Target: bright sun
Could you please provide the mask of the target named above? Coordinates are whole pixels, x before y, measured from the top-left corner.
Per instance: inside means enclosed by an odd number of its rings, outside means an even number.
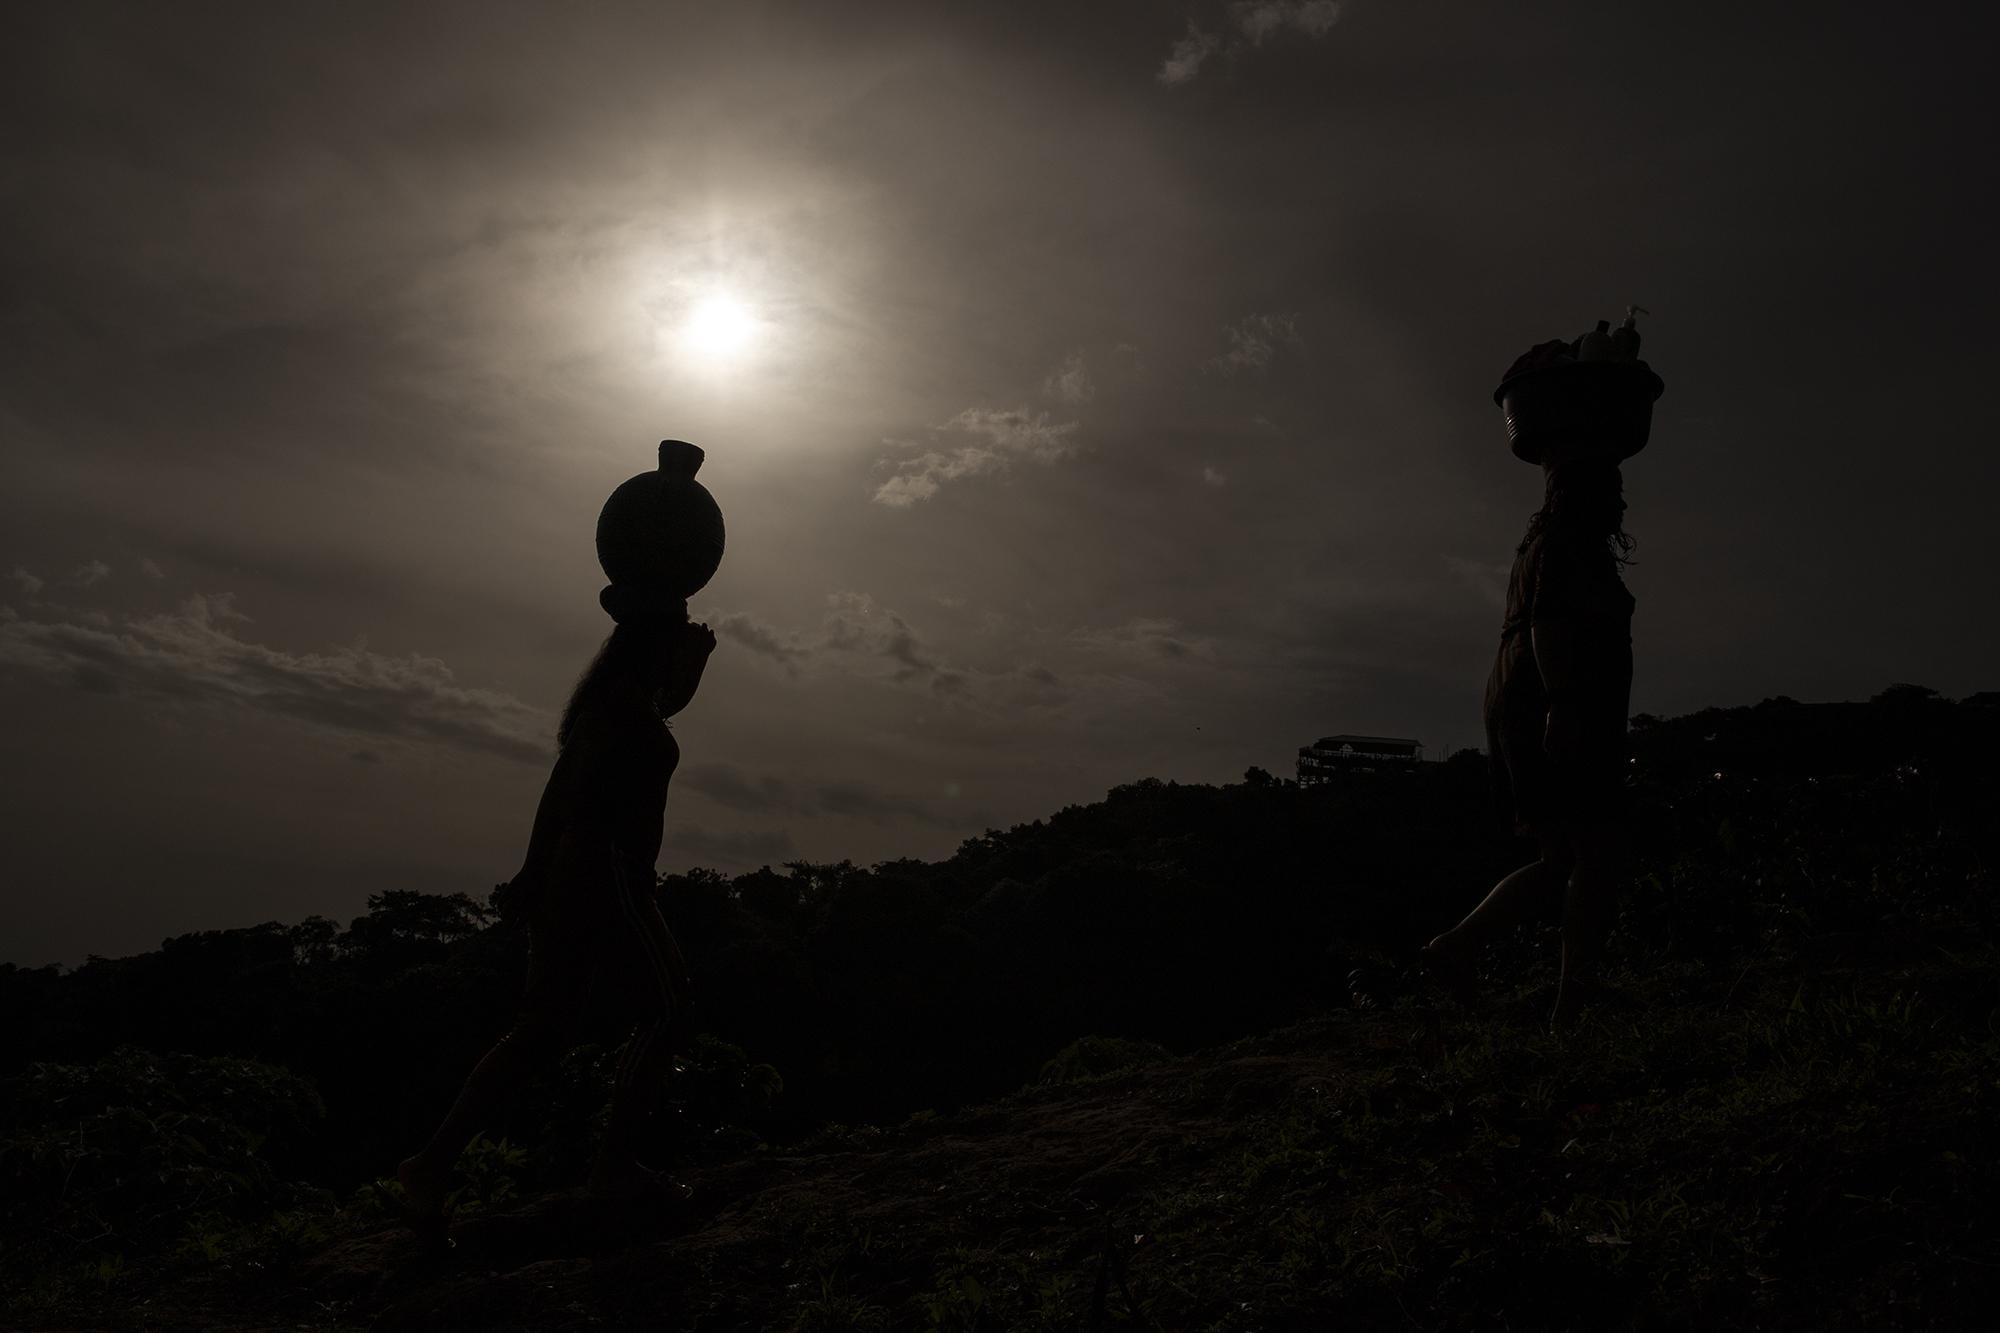
[[[703,297],[691,309],[681,329],[680,341],[684,351],[694,359],[714,364],[736,360],[749,346],[758,332],[759,321],[743,302],[724,292]]]

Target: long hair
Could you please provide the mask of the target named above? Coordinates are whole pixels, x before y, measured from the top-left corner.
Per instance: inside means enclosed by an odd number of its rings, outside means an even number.
[[[1581,461],[1556,465],[1548,470],[1544,504],[1531,518],[1516,554],[1523,553],[1548,527],[1557,526],[1603,536],[1612,557],[1621,566],[1630,566],[1637,541],[1622,529],[1622,517],[1626,507],[1622,497],[1622,474],[1616,465]]]
[[[614,627],[578,680],[564,708],[556,734],[558,751],[566,746],[582,714],[607,689],[623,681],[636,681],[642,678],[643,657],[649,652],[651,631],[636,625],[622,623]]]

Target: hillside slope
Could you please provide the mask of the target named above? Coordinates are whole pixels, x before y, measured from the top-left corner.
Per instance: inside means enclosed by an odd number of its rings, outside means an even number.
[[[516,985],[518,935],[465,900],[386,901],[343,933],[327,922],[207,934],[70,972],[0,969],[0,999],[17,1018],[0,1045],[0,1326],[38,1329],[467,1328],[913,1329],[1671,1328],[1939,1328],[1985,1325],[2000,1274],[2000,913],[1995,716],[1910,690],[1861,705],[1768,704],[1636,725],[1638,865],[1612,943],[1614,992],[1569,1033],[1545,1030],[1555,944],[1547,926],[1493,947],[1471,1007],[1428,994],[1408,975],[1408,950],[1508,847],[1476,829],[1477,771],[1447,767],[1409,784],[1308,792],[1258,776],[1224,789],[1140,783],[1042,822],[973,840],[949,861],[663,881],[711,974],[739,989],[712,1006],[722,1035],[692,1055],[656,1144],[694,1193],[689,1199],[609,1207],[574,1195],[615,1046],[584,1046],[464,1157],[455,1249],[427,1255],[393,1222],[394,1190],[370,1181],[439,1105]]]
[[[1898,939],[1810,938],[1795,961],[1732,974],[1692,967],[1634,982],[1625,1007],[1601,1010],[1566,1038],[1542,1031],[1543,969],[1476,1012],[1415,995],[1376,998],[1281,1031],[1178,1059],[1110,1043],[1088,1044],[1051,1065],[1051,1083],[951,1116],[921,1115],[896,1128],[842,1130],[682,1174],[695,1193],[686,1204],[598,1205],[564,1192],[467,1210],[449,1254],[426,1257],[403,1230],[350,1208],[330,1241],[273,1266],[255,1258],[193,1276],[131,1274],[105,1304],[72,1293],[20,1326],[92,1328],[535,1328],[864,1329],[1311,1328],[1337,1316],[1362,1326],[1668,1328],[1700,1323],[1773,1329],[1968,1326],[2000,1291],[2000,1159],[1989,1131],[2000,1092],[1999,957],[1957,954],[1917,933]]]

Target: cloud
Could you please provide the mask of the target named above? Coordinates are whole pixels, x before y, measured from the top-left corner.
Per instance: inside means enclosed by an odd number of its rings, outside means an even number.
[[[1325,36],[1339,19],[1341,7],[1337,0],[1236,0],[1222,15],[1219,32],[1206,31],[1197,21],[1190,18],[1187,31],[1174,45],[1156,75],[1159,83],[1174,88],[1192,81],[1211,58],[1220,55],[1226,59],[1263,46],[1269,40],[1290,33],[1316,40]]]
[[[939,697],[963,697],[966,692],[966,673],[946,667],[921,640],[916,632],[900,614],[880,606],[865,593],[843,592],[829,596],[830,611],[824,622],[816,645],[821,651],[850,654],[864,660],[888,664],[890,680],[900,684],[925,684]]]
[[[889,663],[892,678],[900,682],[930,678],[945,670],[923,645],[916,632],[901,615],[878,605],[868,594],[844,591],[828,595],[828,610],[816,632],[783,632],[746,613],[729,613],[713,619],[716,632],[785,668],[792,675],[807,665],[837,654]]]
[[[445,662],[417,654],[391,658],[358,645],[320,653],[293,654],[239,638],[234,626],[249,622],[226,593],[190,597],[174,612],[130,618],[114,629],[70,621],[17,619],[0,623],[0,667],[70,682],[76,688],[112,695],[284,717],[346,735],[439,744],[531,763],[547,762],[550,717],[506,694],[461,686]]]
[[[955,828],[961,821],[961,815],[937,812],[920,800],[886,793],[864,784],[852,782],[837,782],[822,785],[815,794],[820,808],[831,815],[860,818],[879,823],[908,819]]]
[[[1178,621],[1168,618],[1147,618],[1141,617],[1116,626],[1076,631],[1071,637],[1077,644],[1093,651],[1130,657],[1158,658],[1171,661],[1210,660],[1214,655],[1213,639],[1187,633]]]
[[[964,477],[1009,471],[1017,461],[1049,465],[1074,453],[1077,422],[1050,423],[1046,413],[1029,411],[1026,407],[1001,410],[971,407],[931,430],[943,447],[926,449],[922,454],[895,464],[895,473],[874,492],[873,501],[892,507],[908,507],[935,494],[944,483]]]
[[[702,763],[691,766],[675,778],[677,786],[694,791],[735,812],[773,818],[828,816],[856,818],[882,824],[912,820],[941,827],[958,827],[963,815],[938,810],[922,799],[886,792],[867,784],[848,780],[804,783],[767,774],[752,774],[728,763]]]
[[[1226,474],[1212,466],[1204,466],[1201,473],[1202,480],[1207,486],[1219,488],[1227,485],[1228,479]]]
[[[796,857],[794,845],[789,835],[781,830],[718,831],[683,825],[670,826],[663,840],[663,849],[715,866],[747,866],[781,864]]]
[[[676,773],[675,787],[694,791],[727,808],[741,812],[765,815],[800,815],[813,813],[813,807],[802,791],[788,780],[768,775],[752,775],[730,763],[705,762],[689,766]]]
[[[1482,601],[1495,608],[1504,608],[1507,585],[1511,572],[1511,565],[1473,560],[1446,555],[1445,562],[1454,575],[1479,595]]]
[[[1222,330],[1229,345],[1228,350],[1206,363],[1206,367],[1227,376],[1267,370],[1274,361],[1281,348],[1301,352],[1305,346],[1297,330],[1294,314],[1252,314]]]
[[[1086,403],[1096,396],[1096,386],[1089,372],[1086,360],[1081,349],[1067,354],[1062,361],[1044,381],[1044,394],[1070,404]]]
[[[728,613],[714,620],[711,625],[718,635],[741,645],[756,654],[771,659],[791,672],[808,656],[808,650],[786,640],[771,628],[762,624],[746,613]]]
[[[8,576],[23,590],[24,595],[32,601],[37,598],[46,585],[45,581],[17,564]]]
[[[711,619],[719,632],[795,675],[803,669],[826,668],[923,689],[941,701],[1035,707],[1052,707],[1068,696],[1063,683],[1046,669],[1032,664],[1000,673],[956,666],[942,659],[903,616],[864,593],[843,591],[828,595],[826,615],[815,630],[786,633],[743,613],[732,613]]]
[[[1013,707],[1049,709],[1058,707],[1067,702],[1073,693],[1070,686],[1052,670],[1038,664],[1030,663],[1013,674],[1012,688],[1005,700]]]
[[[1203,31],[1190,19],[1187,33],[1175,43],[1156,76],[1159,82],[1170,87],[1179,86],[1195,78],[1204,62],[1221,47],[1221,40],[1213,34]]]
[[[1338,20],[1341,8],[1339,0],[1241,0],[1231,6],[1230,15],[1233,25],[1252,45],[1260,45],[1268,38],[1289,30],[1315,39],[1325,36]]]
[[[112,571],[111,566],[100,560],[92,560],[78,566],[71,574],[68,581],[71,585],[81,588],[88,588],[110,577]]]
[[[896,680],[905,681],[937,673],[940,667],[921,644],[915,631],[901,615],[879,606],[866,594],[842,592],[828,598],[833,609],[824,623],[823,642],[826,647],[883,659],[892,664]]]
[[[157,581],[164,579],[165,575],[160,566],[150,558],[141,558],[139,562],[139,568],[141,575],[150,580]]]

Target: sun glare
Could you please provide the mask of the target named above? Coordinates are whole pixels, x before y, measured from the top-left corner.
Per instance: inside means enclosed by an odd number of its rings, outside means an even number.
[[[680,341],[683,351],[693,359],[711,364],[720,364],[737,359],[750,347],[759,329],[759,321],[743,302],[725,293],[716,293],[701,299],[691,309],[682,327]]]

